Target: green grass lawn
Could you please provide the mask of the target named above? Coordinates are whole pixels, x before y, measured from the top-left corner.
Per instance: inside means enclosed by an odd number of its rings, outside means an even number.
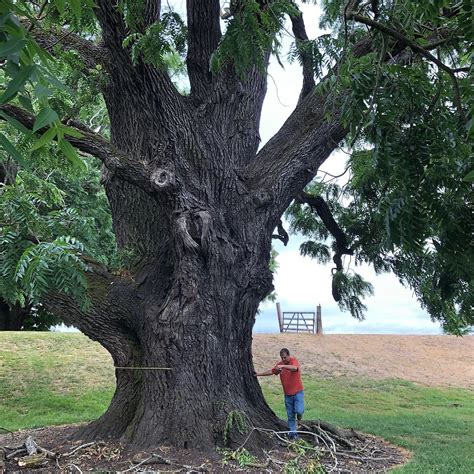
[[[474,399],[472,391],[461,389],[429,388],[400,380],[379,380],[335,378],[316,379],[305,378],[306,408],[305,419],[319,418],[343,426],[378,435],[413,452],[412,461],[395,472],[412,473],[474,473]],[[97,418],[106,408],[114,390],[114,377],[111,358],[100,346],[79,334],[35,333],[0,333],[0,427],[11,430],[77,422]],[[285,416],[280,384],[276,377],[261,379],[264,392],[270,404],[281,417]]]

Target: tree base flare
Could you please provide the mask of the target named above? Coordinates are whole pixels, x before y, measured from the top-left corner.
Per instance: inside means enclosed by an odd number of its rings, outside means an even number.
[[[143,470],[170,470],[178,472],[232,472],[244,469],[249,472],[281,472],[287,467],[294,466],[305,472],[318,467],[335,472],[373,472],[385,471],[408,460],[410,453],[377,437],[349,430],[340,430],[322,422],[310,421],[301,425],[301,438],[298,442],[286,441],[283,433],[257,428],[250,429],[239,445],[231,442],[231,448],[225,449],[197,450],[192,447],[186,449],[163,446],[158,446],[144,450],[133,449],[117,441],[106,441],[98,440],[86,443],[81,440],[70,441],[84,425],[70,425],[10,433],[0,437],[0,457],[3,461],[6,472],[22,471],[22,461],[28,454],[24,441],[33,439],[44,464],[35,471],[59,472],[63,470],[77,468],[83,472],[90,470],[136,472]],[[267,436],[270,448],[257,452],[251,451],[252,436]]]

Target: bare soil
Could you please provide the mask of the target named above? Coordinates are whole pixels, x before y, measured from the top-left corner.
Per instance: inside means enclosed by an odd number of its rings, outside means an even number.
[[[304,373],[320,377],[365,377],[375,379],[398,378],[429,386],[449,386],[474,389],[474,336],[461,337],[442,335],[437,336],[399,335],[326,335],[318,336],[306,334],[255,334],[253,340],[253,353],[257,370],[272,367],[279,356],[279,350],[284,347],[288,348],[293,355],[298,358]]]

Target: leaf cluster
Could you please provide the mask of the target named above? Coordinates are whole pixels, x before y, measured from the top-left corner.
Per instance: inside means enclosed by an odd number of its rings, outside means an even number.
[[[0,216],[3,221],[0,230],[0,294],[10,304],[18,303],[22,305],[39,303],[41,297],[50,292],[64,292],[84,301],[87,285],[83,273],[87,268],[79,257],[84,249],[82,243],[67,235],[61,235],[54,238],[55,231],[58,223],[50,207],[54,202],[59,203],[61,199],[53,190],[47,195],[40,195],[35,191],[26,191],[20,182],[20,186],[4,186],[0,203]],[[63,214],[63,224],[67,225],[68,213],[66,210]],[[43,236],[51,238],[42,242]]]
[[[160,20],[147,27],[143,33],[132,28],[130,34],[124,39],[123,44],[124,48],[130,47],[132,60],[135,64],[140,60],[160,68],[172,69],[176,68],[176,62],[181,68],[184,63],[178,60],[186,54],[186,48],[187,28],[181,16],[176,12],[170,10],[163,13]]]
[[[243,0],[238,3],[238,9],[230,19],[226,20],[227,26],[226,32],[218,48],[211,57],[211,70],[216,73],[229,67],[233,67],[239,76],[243,78],[254,67],[263,72],[266,60],[269,54],[278,52],[280,44],[278,36],[283,27],[286,15],[297,15],[298,11],[290,0]]]

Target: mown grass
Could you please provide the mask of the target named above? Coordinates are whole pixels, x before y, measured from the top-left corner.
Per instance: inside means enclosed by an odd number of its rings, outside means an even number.
[[[101,346],[80,334],[74,333],[14,333],[0,332],[0,427],[12,431],[24,428],[33,428],[56,424],[67,424],[96,419],[107,407],[114,392],[114,373],[111,358]]]
[[[380,380],[336,378],[305,378],[306,409],[305,418],[310,419],[318,418],[343,426],[378,435],[413,452],[410,462],[395,471],[406,473],[474,473],[474,401],[473,392],[465,389],[423,387],[403,380]],[[11,430],[91,420],[98,417],[107,407],[114,390],[114,377],[111,358],[100,346],[79,334],[35,333],[0,333],[0,427]],[[285,416],[280,383],[276,377],[261,378],[264,393],[269,403],[281,417]]]
[[[406,473],[474,473],[474,397],[471,391],[462,389],[425,387],[401,380],[383,380],[332,378],[318,380],[314,379],[304,379],[306,404],[305,419],[321,419],[345,427],[349,427],[379,436],[413,452],[413,456],[409,463],[394,471]],[[262,384],[268,401],[280,417],[286,417],[278,380],[265,380]]]

